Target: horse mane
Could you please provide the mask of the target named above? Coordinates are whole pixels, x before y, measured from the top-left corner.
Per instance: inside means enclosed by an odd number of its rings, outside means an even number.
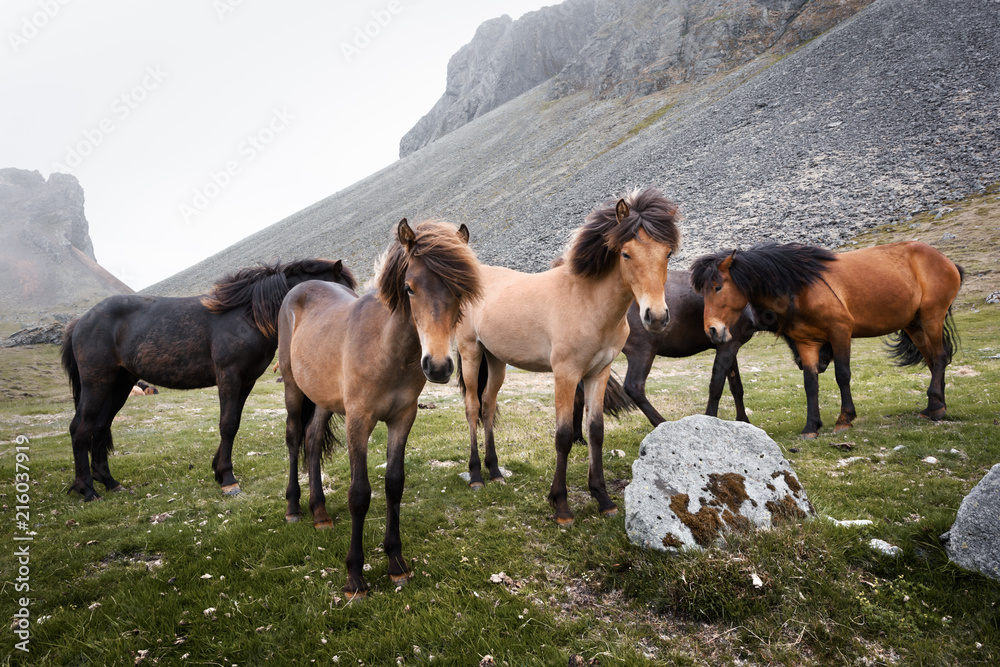
[[[584,224],[576,230],[565,253],[566,260],[573,274],[591,278],[599,278],[605,275],[617,265],[623,244],[635,237],[641,229],[656,241],[677,249],[680,244],[680,233],[677,223],[679,219],[678,205],[665,197],[660,189],[651,187],[641,190],[634,190],[624,198],[630,209],[628,217],[619,224],[616,215],[617,200],[606,202],[591,212],[587,217]]]
[[[334,272],[336,261],[321,259],[305,259],[285,264],[262,265],[242,268],[226,276],[212,287],[209,293],[201,298],[201,304],[211,312],[219,314],[241,308],[245,309],[246,316],[264,337],[271,338],[277,337],[277,316],[282,302],[291,287],[289,277],[300,275],[316,275]],[[352,272],[342,265],[337,281],[354,290],[356,282]]]
[[[411,258],[419,257],[430,270],[444,281],[450,292],[462,303],[480,298],[482,290],[477,258],[471,248],[459,235],[455,226],[447,222],[435,221],[423,221],[413,228],[415,238],[409,251],[396,238],[388,249],[376,280],[378,298],[393,312],[402,307],[406,311],[409,307],[409,300],[406,295],[405,277]]]
[[[690,268],[692,289],[701,294],[710,286],[721,281],[720,263],[732,256],[729,273],[735,287],[752,302],[775,297],[792,297],[822,278],[829,267],[828,263],[836,259],[836,255],[828,249],[798,243],[778,244],[774,242],[766,242],[745,250],[725,250],[702,256],[694,260]]]

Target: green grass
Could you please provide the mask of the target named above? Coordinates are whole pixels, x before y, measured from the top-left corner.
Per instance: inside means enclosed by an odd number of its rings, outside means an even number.
[[[853,391],[859,415],[851,432],[831,435],[840,402],[832,371],[821,376],[822,434],[815,442],[797,438],[806,417],[801,377],[783,344],[762,333],[739,355],[751,420],[770,434],[789,458],[819,516],[873,520],[872,526],[848,529],[818,518],[727,540],[710,550],[669,555],[638,549],[626,540],[623,511],[611,519],[600,516],[586,489],[586,451],[573,449],[568,478],[576,523],[570,530],[557,527],[545,499],[554,468],[551,379],[512,370],[500,398],[503,417],[497,449],[512,477],[473,494],[457,474],[466,468],[467,428],[455,386],[429,391],[408,444],[401,533],[415,578],[399,591],[390,582],[380,545],[386,517],[382,481],[386,433],[379,427],[370,439],[369,468],[374,495],[364,533],[371,597],[353,605],[342,600],[349,527],[347,453],[338,450],[325,465],[332,530],[317,533],[306,518],[296,525],[284,523],[286,473],[282,389],[270,372],[260,379],[247,405],[233,458],[244,493],[223,498],[208,467],[217,444],[218,405],[214,388],[131,399],[115,423],[116,452],[109,462],[129,490],[86,505],[64,491],[74,476],[67,427],[73,408],[54,346],[0,350],[0,475],[3,510],[0,615],[10,620],[18,610],[16,537],[15,436],[27,437],[30,477],[30,653],[18,651],[13,630],[4,630],[0,665],[236,664],[473,665],[489,653],[498,665],[564,665],[573,653],[606,665],[867,664],[997,664],[1000,660],[1000,583],[950,565],[937,537],[949,528],[962,499],[1000,457],[1000,359],[1000,308],[983,305],[980,293],[963,293],[955,315],[963,346],[947,373],[948,419],[938,424],[919,420],[929,374],[890,366],[878,340],[857,340],[853,347]],[[670,420],[703,411],[712,356],[704,354],[686,360],[658,360],[647,386],[654,405]],[[606,479],[619,508],[648,422],[636,413],[606,424]],[[874,537],[902,547],[899,558],[881,556],[866,545]],[[733,418],[733,402],[726,392],[720,417]],[[850,452],[830,445],[853,442]]]

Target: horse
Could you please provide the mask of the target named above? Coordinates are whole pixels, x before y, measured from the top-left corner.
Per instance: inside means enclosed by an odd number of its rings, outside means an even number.
[[[62,343],[62,364],[70,380],[76,410],[70,429],[76,476],[68,491],[81,493],[86,501],[100,499],[92,483],[95,478],[113,493],[124,488],[113,478],[108,465],[108,452],[113,450],[111,424],[140,377],[162,387],[184,390],[218,385],[220,405],[220,442],[212,463],[215,478],[226,495],[237,495],[241,490],[232,469],[232,447],[247,396],[274,355],[277,345],[276,318],[282,299],[291,287],[308,280],[334,281],[350,287],[356,283],[352,274],[339,260],[308,259],[285,264],[244,268],[224,277],[207,295],[186,297],[160,297],[121,294],[105,299],[67,326]]]
[[[857,414],[850,391],[850,352],[852,339],[896,334],[890,345],[890,355],[900,367],[925,363],[931,370],[927,407],[919,413],[925,418],[938,421],[946,415],[944,372],[951,359],[958,339],[950,309],[964,279],[963,269],[931,246],[911,240],[835,254],[826,249],[808,245],[764,243],[747,250],[727,250],[699,257],[692,265],[691,286],[704,296],[704,330],[715,343],[727,342],[733,335],[732,327],[748,303],[758,313],[773,320],[775,331],[787,339],[802,366],[807,403],[807,418],[801,437],[815,439],[822,425],[818,402],[818,377],[822,349],[829,344],[841,397],[841,410],[833,432],[848,430]]]
[[[666,420],[652,405],[645,392],[645,384],[656,356],[675,358],[689,357],[709,349],[715,349],[706,415],[717,416],[720,399],[727,380],[734,399],[737,420],[749,423],[743,400],[743,388],[737,360],[738,350],[757,332],[757,324],[749,307],[740,316],[731,339],[721,344],[716,344],[704,333],[703,322],[704,299],[690,287],[690,272],[671,270],[664,287],[666,301],[670,314],[670,320],[663,332],[651,333],[642,326],[637,303],[633,302],[628,311],[629,334],[622,351],[628,361],[623,389],[626,396],[647,417],[653,428]],[[585,442],[582,432],[583,400],[583,384],[577,386],[574,408],[574,441]],[[605,414],[609,413],[607,397],[609,392],[617,395],[618,383],[612,375],[606,393]]]
[[[368,585],[363,576],[364,554],[362,540],[363,526],[372,495],[367,470],[367,441],[378,420],[388,426],[386,482],[387,518],[383,547],[389,562],[388,573],[395,584],[407,582],[411,572],[402,555],[398,516],[404,483],[404,450],[418,407],[418,399],[426,381],[445,384],[452,375],[451,340],[464,308],[481,294],[478,262],[468,245],[469,229],[442,222],[424,222],[411,229],[405,218],[397,226],[397,238],[390,247],[377,278],[377,291],[359,297],[351,290],[335,284],[307,283],[290,290],[279,312],[279,364],[284,383],[287,414],[286,439],[289,455],[286,522],[300,519],[298,469],[300,447],[309,477],[309,506],[316,529],[333,526],[326,509],[321,477],[321,458],[336,442],[328,425],[333,414],[344,415],[351,474],[348,501],[352,524],[344,591],[349,600],[366,596]]]
[[[624,346],[630,329],[625,317],[632,301],[636,300],[642,326],[653,332],[663,331],[671,317],[663,296],[670,255],[679,246],[678,207],[657,189],[648,188],[594,209],[574,234],[564,254],[565,263],[541,273],[528,274],[493,266],[481,266],[485,296],[469,308],[457,331],[460,376],[470,437],[470,488],[476,489],[484,486],[477,440],[478,422],[484,425],[485,461],[491,480],[502,480],[493,438],[497,395],[504,379],[506,364],[534,372],[553,372],[555,381],[556,435],[556,469],[548,497],[558,524],[569,527],[574,519],[567,501],[566,468],[574,437],[573,414],[575,388],[582,379],[588,416],[589,458],[588,486],[603,515],[614,515],[618,509],[607,493],[603,470],[603,403],[611,362]]]

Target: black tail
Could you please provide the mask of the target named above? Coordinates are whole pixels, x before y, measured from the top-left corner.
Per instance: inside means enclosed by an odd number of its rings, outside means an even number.
[[[923,356],[908,334],[903,330],[889,336],[886,341],[887,354],[896,366],[902,367],[918,365],[925,362]],[[960,346],[960,340],[950,307],[943,326],[943,342],[946,358],[946,364],[950,364],[954,354]]]
[[[478,374],[477,397],[479,401],[479,411],[477,417],[477,425],[481,424],[483,419],[482,406],[482,401],[484,390],[489,374],[488,364],[485,363],[485,359],[481,357]],[[462,372],[463,368],[462,359],[460,354],[456,352],[457,360],[457,380],[464,399],[467,389]],[[497,407],[494,416],[495,424],[499,415],[499,407]]]
[[[328,459],[340,443],[335,434],[332,423],[336,415],[327,412],[322,428],[324,429],[320,454],[322,459]],[[303,396],[301,411],[301,420],[306,433],[313,427],[313,420],[324,418],[323,414],[317,415],[317,405],[307,397]],[[303,463],[306,464],[306,447],[302,447],[301,452]]]
[[[61,350],[61,363],[70,380],[74,402],[74,406],[78,408],[81,388],[79,369],[75,357],[72,346],[72,334],[79,320],[74,319],[67,325],[63,335]]]
[[[604,414],[611,416],[615,418],[619,418],[624,414],[638,409],[638,407],[631,397],[626,393],[621,383],[617,378],[613,372],[609,377],[606,388],[604,398]]]

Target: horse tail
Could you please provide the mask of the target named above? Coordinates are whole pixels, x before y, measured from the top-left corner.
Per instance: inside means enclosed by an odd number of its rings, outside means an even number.
[[[914,366],[926,362],[922,354],[906,331],[902,330],[888,337],[886,344],[887,351],[894,364],[899,367]],[[946,361],[946,365],[951,363],[954,354],[960,346],[960,340],[950,306],[943,323],[942,338]]]
[[[478,373],[477,397],[479,401],[479,409],[477,417],[477,426],[483,422],[482,401],[485,386],[489,376],[488,364],[485,363],[485,359],[481,357]],[[467,391],[467,387],[464,380],[462,359],[460,353],[456,353],[457,357],[457,379],[463,398],[465,397]],[[499,414],[499,407],[496,408],[494,416],[495,421]]]
[[[81,385],[79,369],[72,346],[72,336],[79,319],[74,319],[68,323],[64,332],[61,347],[61,360],[62,366],[69,378],[75,407],[78,407],[81,390]]]
[[[328,459],[340,443],[333,428],[332,423],[334,416],[331,415],[327,417],[323,426],[323,438],[321,443],[320,452],[321,459]],[[317,405],[307,397],[303,395],[302,399],[301,414],[301,422],[307,432],[312,422],[316,417],[317,409]],[[307,465],[307,447],[302,447],[301,450],[303,465]]]
[[[626,413],[638,409],[637,405],[634,401],[625,391],[620,381],[613,374],[609,376],[604,397],[604,406],[603,411],[605,415],[611,416],[617,419]]]

